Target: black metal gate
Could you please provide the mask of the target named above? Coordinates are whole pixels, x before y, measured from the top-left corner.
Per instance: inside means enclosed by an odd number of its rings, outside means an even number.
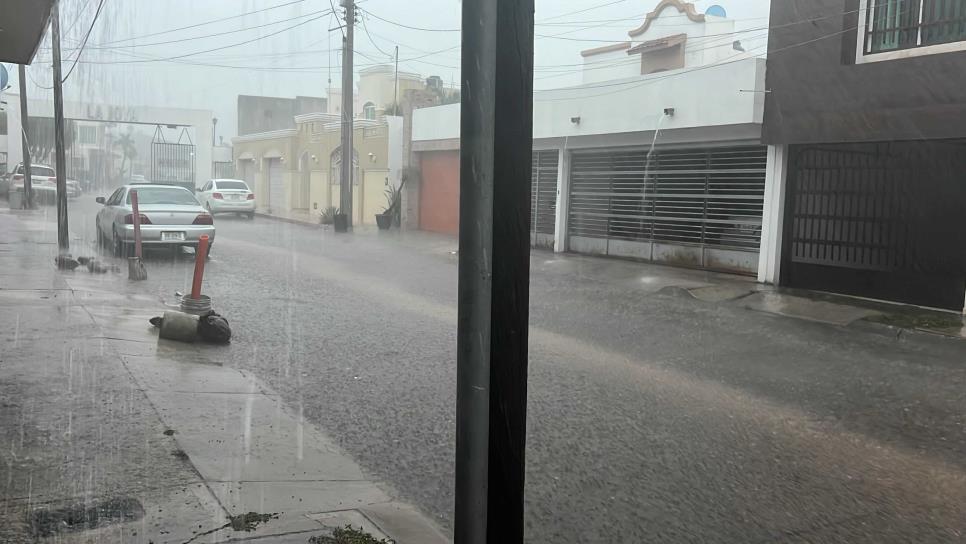
[[[962,309],[966,292],[966,236],[960,220],[966,207],[966,143],[954,141],[934,142],[906,142],[805,146],[792,146],[790,150],[783,255],[782,283],[789,286],[830,291],[952,309]]]
[[[195,187],[195,147],[191,140],[186,128],[182,129],[177,142],[172,143],[165,140],[161,127],[157,126],[151,145],[151,167],[150,180],[153,182],[179,185],[194,191]]]
[[[558,150],[534,150],[532,156],[531,214],[530,221],[531,243],[534,247],[553,248],[556,216],[556,208],[558,177]]]

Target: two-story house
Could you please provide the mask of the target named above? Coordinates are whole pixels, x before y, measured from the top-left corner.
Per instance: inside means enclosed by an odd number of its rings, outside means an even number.
[[[763,140],[769,147],[768,180],[765,193],[764,224],[759,279],[765,282],[962,310],[966,293],[966,231],[962,219],[966,210],[966,3],[961,0],[778,0],[772,2]]]
[[[760,141],[766,62],[740,43],[747,32],[736,31],[736,21],[727,18],[720,8],[700,13],[694,4],[676,0],[654,0],[652,9],[622,35],[614,33],[614,42],[580,52],[581,85],[534,92],[533,102],[533,169],[531,223],[533,245],[565,251],[652,261],[685,266],[753,274],[757,271],[767,153]],[[454,234],[458,230],[460,105],[456,104],[415,110],[411,146],[419,156],[418,225],[425,230]]]

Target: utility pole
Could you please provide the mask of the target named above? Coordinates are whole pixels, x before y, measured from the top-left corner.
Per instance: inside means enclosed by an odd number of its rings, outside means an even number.
[[[354,0],[341,0],[341,4],[345,9],[345,31],[343,41],[342,84],[342,115],[340,213],[346,216],[346,228],[351,230],[353,221],[352,199],[353,181],[353,103],[354,99],[353,84],[353,36],[355,17],[355,11]]]
[[[523,540],[529,279],[529,229],[531,178],[533,87],[534,0],[476,0],[462,2],[462,69],[459,256],[458,276],[455,537],[455,544],[521,544]]]
[[[66,182],[66,171],[67,167],[65,150],[63,98],[61,60],[60,37],[59,0],[53,3],[51,13],[53,69],[54,111],[55,117],[56,197],[58,228],[58,249],[60,255],[66,255],[69,251]]]
[[[393,115],[399,115],[398,108],[398,57],[399,48],[397,44],[395,47],[395,61],[394,82],[394,86]]]
[[[29,145],[28,116],[28,110],[26,88],[26,71],[25,66],[21,64],[18,68],[19,78],[21,130],[22,149],[23,159],[22,159],[24,178],[24,202],[23,204],[26,209],[33,209],[32,180],[32,172]]]

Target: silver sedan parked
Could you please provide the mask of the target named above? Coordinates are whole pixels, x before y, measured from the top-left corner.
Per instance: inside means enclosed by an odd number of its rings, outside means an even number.
[[[170,248],[191,247],[197,248],[201,235],[209,236],[209,252],[215,236],[215,229],[212,216],[201,205],[190,191],[182,187],[154,184],[146,185],[132,184],[119,187],[109,198],[99,197],[95,200],[105,206],[96,215],[96,231],[99,244],[111,247],[115,256],[126,256],[133,253],[134,233],[133,209],[131,203],[131,192],[136,190],[138,197],[142,242],[145,247],[166,247]]]

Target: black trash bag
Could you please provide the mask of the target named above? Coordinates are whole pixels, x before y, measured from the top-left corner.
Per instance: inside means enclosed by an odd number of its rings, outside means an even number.
[[[214,343],[225,344],[229,343],[231,338],[231,330],[227,319],[213,311],[210,311],[200,316],[197,331],[200,338],[205,341]]]

